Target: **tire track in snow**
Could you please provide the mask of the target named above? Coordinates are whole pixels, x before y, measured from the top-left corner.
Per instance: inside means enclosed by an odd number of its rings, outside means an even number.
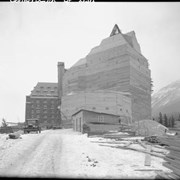
[[[29,149],[25,150],[18,160],[5,170],[4,169],[5,175],[5,176],[26,177],[57,177],[59,173],[60,168],[59,166],[59,162],[61,150],[61,140],[60,136],[59,131],[52,131],[51,133],[45,134],[36,140]]]

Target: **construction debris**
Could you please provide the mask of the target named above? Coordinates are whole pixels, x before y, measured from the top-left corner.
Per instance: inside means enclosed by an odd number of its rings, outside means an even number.
[[[164,158],[165,161],[164,166],[165,166],[173,171],[172,175],[178,177],[179,180],[180,176],[180,137],[178,136],[165,136],[160,138],[161,142],[167,145],[167,149],[170,150],[170,154],[169,152]]]
[[[152,143],[160,143],[161,142],[158,138],[157,136],[149,136],[147,137],[146,137],[142,140]]]
[[[145,156],[145,161],[144,165],[147,166],[151,166],[151,155],[149,154],[151,151],[151,146],[149,145],[147,145],[146,152],[147,150],[147,154]]]
[[[19,132],[14,132],[16,133],[10,133],[9,136],[10,139],[19,139],[23,137],[21,137]]]

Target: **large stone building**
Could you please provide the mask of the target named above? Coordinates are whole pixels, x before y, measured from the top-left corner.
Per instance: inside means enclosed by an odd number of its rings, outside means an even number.
[[[58,108],[59,104],[60,104],[58,94],[58,83],[45,83],[39,82],[34,88],[29,96],[26,96],[26,108],[25,119],[32,119],[36,118],[39,119],[40,125],[46,127],[50,127],[54,125],[60,125],[61,122],[59,121],[61,120],[60,116],[60,112]]]
[[[129,105],[131,112],[132,121],[151,118],[151,75],[149,67],[148,60],[142,55],[141,50],[134,31],[124,34],[120,30],[117,25],[115,25],[109,37],[103,40],[100,45],[93,48],[86,57],[81,59],[77,62],[69,69],[66,72],[61,69],[63,76],[61,79],[62,97],[62,102],[61,109],[63,113],[69,117],[73,114],[67,111],[73,108],[73,112],[79,110],[80,103],[75,103],[72,108],[72,104],[74,104],[74,97],[71,95],[74,94],[77,96],[85,92],[94,92],[98,90],[104,90],[114,92],[116,95],[116,92],[122,92],[129,93],[131,102]],[[66,98],[70,102],[67,104]],[[94,98],[94,104],[96,104],[96,100]],[[121,106],[124,106],[123,102],[121,102]]]
[[[56,111],[56,116],[54,115],[58,120],[57,106],[60,106],[61,117],[64,122],[71,121],[72,119],[72,115],[81,110],[81,109],[98,113],[113,114],[131,123],[132,122],[144,119],[151,119],[151,73],[149,67],[148,60],[142,55],[141,50],[134,31],[125,34],[120,31],[119,27],[115,25],[109,37],[105,38],[100,44],[92,49],[87,56],[79,60],[69,69],[64,69],[64,62],[58,62],[58,82],[54,87],[56,87],[55,96],[49,96],[49,99],[54,99],[54,102],[57,102],[54,111]],[[27,99],[27,103],[29,100],[46,98],[48,96],[42,97],[40,92],[39,95],[34,96],[32,93]],[[26,114],[26,118],[33,117],[32,114],[28,116],[30,110],[27,110]],[[32,92],[39,91],[39,86]],[[48,121],[42,118],[41,118],[41,121]],[[52,117],[51,113],[48,118]],[[43,112],[42,117],[45,116]]]

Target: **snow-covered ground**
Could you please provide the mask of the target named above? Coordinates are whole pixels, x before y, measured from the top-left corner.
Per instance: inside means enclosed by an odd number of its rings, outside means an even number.
[[[162,165],[163,159],[157,157],[151,156],[151,166],[144,166],[145,156],[146,154],[130,150],[126,150],[112,147],[117,146],[117,141],[111,139],[107,139],[96,137],[89,137],[85,134],[83,135],[70,129],[63,129],[61,130],[48,130],[44,131],[40,134],[27,134],[21,135],[22,139],[5,139],[9,136],[0,134],[0,175],[5,176],[26,176],[51,177],[84,178],[154,178],[156,175],[156,171],[151,171],[152,169],[161,170],[165,172],[172,172]],[[144,149],[136,143],[129,146],[139,149]],[[123,141],[124,144],[128,143],[128,139]],[[151,169],[150,171],[144,171],[144,169]]]

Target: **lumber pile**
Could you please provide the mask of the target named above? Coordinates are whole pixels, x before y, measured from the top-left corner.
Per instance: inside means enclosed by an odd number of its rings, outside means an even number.
[[[171,152],[167,154],[164,158],[165,162],[164,165],[165,166],[173,171],[172,175],[173,174],[175,177],[179,177],[176,179],[179,179],[180,177],[180,136],[164,136],[166,137],[161,137],[160,139],[162,143],[167,145],[167,149]]]

